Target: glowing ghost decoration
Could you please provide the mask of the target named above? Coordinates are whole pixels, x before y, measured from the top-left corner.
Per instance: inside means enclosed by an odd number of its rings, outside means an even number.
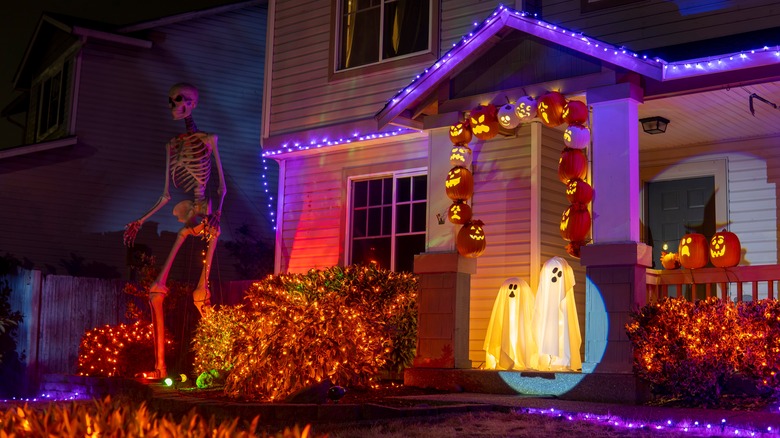
[[[486,352],[485,369],[517,370],[536,368],[538,355],[533,333],[534,295],[527,283],[520,278],[512,277],[504,281],[494,302],[483,347]]]
[[[472,216],[472,209],[470,205],[460,200],[456,200],[458,201],[454,201],[448,210],[448,219],[452,224],[462,225],[467,223],[471,220]]]
[[[567,241],[574,242],[584,242],[589,234],[591,226],[591,216],[586,205],[582,204],[572,204],[563,212],[560,224],[560,233],[562,238]]]
[[[724,229],[714,234],[710,241],[709,249],[710,261],[714,266],[723,268],[737,266],[741,258],[741,244],[737,235]]]
[[[498,134],[499,126],[496,107],[491,104],[486,105],[480,105],[471,111],[469,117],[469,122],[473,135],[482,140],[488,140],[493,138]]]
[[[708,261],[708,246],[706,237],[698,233],[690,233],[684,235],[680,240],[678,248],[678,254],[680,262],[683,268],[694,269],[704,267]]]
[[[550,127],[556,127],[563,123],[563,108],[566,103],[566,99],[561,93],[553,91],[542,96],[538,99],[537,114],[541,119],[544,124]]]
[[[570,100],[564,105],[562,115],[564,122],[571,124],[585,124],[588,119],[588,108],[586,104],[577,100]]]
[[[575,277],[572,269],[562,257],[553,257],[546,262],[542,268],[539,279],[539,284],[535,298],[534,315],[533,323],[536,344],[538,348],[538,368],[542,370],[577,370],[582,368],[580,353],[582,339],[580,331],[574,294]]]
[[[473,156],[472,150],[468,146],[462,145],[453,145],[451,152],[450,159],[450,164],[453,166],[460,166],[466,168],[470,168],[472,164]]]
[[[529,96],[522,96],[515,104],[515,112],[519,119],[521,123],[525,123],[530,121],[537,116],[537,107],[538,103],[535,99]]]
[[[461,145],[465,145],[469,143],[472,139],[472,132],[468,123],[469,122],[464,121],[451,126],[449,131],[449,135],[450,139],[453,144]]]
[[[589,204],[593,198],[594,191],[591,185],[580,179],[572,179],[567,183],[566,194],[567,200],[571,203]]]
[[[464,257],[475,258],[480,256],[485,251],[486,245],[486,240],[482,221],[478,220],[474,220],[463,225],[457,235],[456,240],[456,247],[459,253]]]
[[[573,179],[585,179],[588,167],[587,157],[583,151],[578,149],[564,148],[559,159],[558,174],[560,181],[566,184]]]
[[[590,143],[590,129],[582,125],[574,124],[570,124],[564,132],[564,143],[566,147],[576,149],[586,149]]]
[[[473,182],[473,174],[467,169],[460,166],[454,166],[448,173],[445,183],[446,194],[452,201],[470,199],[473,194],[474,185]]]
[[[498,119],[500,126],[506,129],[513,129],[517,127],[520,123],[520,119],[516,112],[516,105],[511,103],[507,103],[501,107],[498,111]]]

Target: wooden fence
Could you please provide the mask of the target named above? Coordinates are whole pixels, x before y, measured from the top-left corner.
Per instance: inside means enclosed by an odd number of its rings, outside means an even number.
[[[654,302],[665,297],[684,297],[688,299],[700,299],[715,296],[725,300],[740,301],[746,300],[773,299],[778,298],[778,283],[780,279],[780,265],[761,265],[759,266],[739,266],[728,268],[715,268],[660,270],[648,269],[646,273],[647,297],[648,302]]]

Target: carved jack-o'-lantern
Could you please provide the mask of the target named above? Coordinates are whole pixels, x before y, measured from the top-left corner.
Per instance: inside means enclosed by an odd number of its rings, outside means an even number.
[[[550,127],[556,127],[563,123],[563,108],[566,103],[565,97],[560,92],[550,92],[538,98],[537,114],[541,119],[544,124]]]
[[[577,149],[585,149],[590,143],[590,132],[588,128],[584,126],[576,124],[570,124],[564,132],[564,143],[566,147]]]
[[[508,129],[513,129],[517,127],[520,123],[520,119],[516,112],[516,105],[511,103],[507,103],[499,108],[498,113],[498,120],[501,127]]]
[[[469,200],[473,194],[474,185],[473,182],[473,174],[467,169],[460,166],[454,166],[448,173],[445,186],[447,196],[452,200]]]
[[[711,263],[717,267],[733,267],[739,264],[741,257],[741,245],[737,235],[724,229],[720,232],[714,234],[710,241],[709,248],[709,254]]]
[[[580,179],[572,179],[567,183],[566,194],[567,200],[571,203],[589,204],[592,200],[594,191],[591,185]]]
[[[472,150],[468,146],[462,145],[454,145],[452,148],[450,158],[450,164],[453,166],[460,166],[466,168],[470,168],[473,158]]]
[[[569,100],[564,106],[562,116],[564,121],[569,124],[584,124],[588,119],[588,109],[586,104],[580,101],[574,100]]]
[[[583,151],[578,149],[564,148],[561,154],[559,161],[558,174],[561,181],[566,184],[573,179],[584,179],[587,174],[587,168],[588,164],[586,155]]]
[[[591,216],[585,204],[572,204],[563,212],[560,224],[560,233],[562,238],[567,241],[574,242],[584,242],[590,231],[591,225]]]
[[[449,131],[449,135],[450,139],[453,144],[465,145],[469,143],[472,139],[472,133],[469,125],[467,121],[463,121],[451,126]]]
[[[492,103],[484,106],[480,105],[471,111],[469,117],[469,123],[471,127],[472,134],[481,140],[488,140],[493,138],[498,134],[499,126],[497,115],[497,109]]]
[[[460,225],[468,223],[472,217],[472,210],[471,206],[462,201],[458,200],[458,201],[453,202],[448,211],[448,219],[451,223]]]
[[[456,240],[456,246],[458,251],[462,256],[472,258],[479,257],[484,251],[486,247],[486,241],[483,227],[484,225],[482,221],[478,220],[474,220],[463,225],[457,235]]]
[[[529,96],[524,96],[519,99],[515,104],[515,112],[519,119],[521,123],[525,123],[530,121],[537,116],[537,100]]]
[[[680,240],[678,248],[678,255],[680,263],[684,268],[695,269],[703,267],[707,264],[708,258],[708,244],[705,236],[698,233],[690,233],[684,235]]]

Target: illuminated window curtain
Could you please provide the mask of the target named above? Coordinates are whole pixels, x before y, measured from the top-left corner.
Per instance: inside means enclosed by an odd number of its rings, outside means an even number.
[[[421,0],[390,0],[385,2],[384,28],[383,59],[386,59],[426,50],[428,46],[429,24],[429,2]]]
[[[377,62],[379,61],[379,43],[381,0],[344,0],[342,4],[341,43],[341,49],[340,68],[344,69]]]

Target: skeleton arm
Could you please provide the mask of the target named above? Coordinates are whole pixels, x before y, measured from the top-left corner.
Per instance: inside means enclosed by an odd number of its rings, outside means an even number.
[[[218,137],[214,134],[210,134],[207,140],[211,147],[214,161],[219,179],[219,184],[217,189],[217,193],[219,197],[219,203],[212,220],[210,224],[213,227],[219,229],[219,223],[225,195],[226,195],[226,185],[220,156],[218,150]]]
[[[171,147],[170,142],[166,145],[165,172],[165,176],[163,192],[162,194],[153,207],[148,210],[142,217],[126,225],[123,239],[126,246],[133,247],[136,236],[144,222],[166,204],[168,203],[171,198],[169,189],[170,181],[170,153]]]

